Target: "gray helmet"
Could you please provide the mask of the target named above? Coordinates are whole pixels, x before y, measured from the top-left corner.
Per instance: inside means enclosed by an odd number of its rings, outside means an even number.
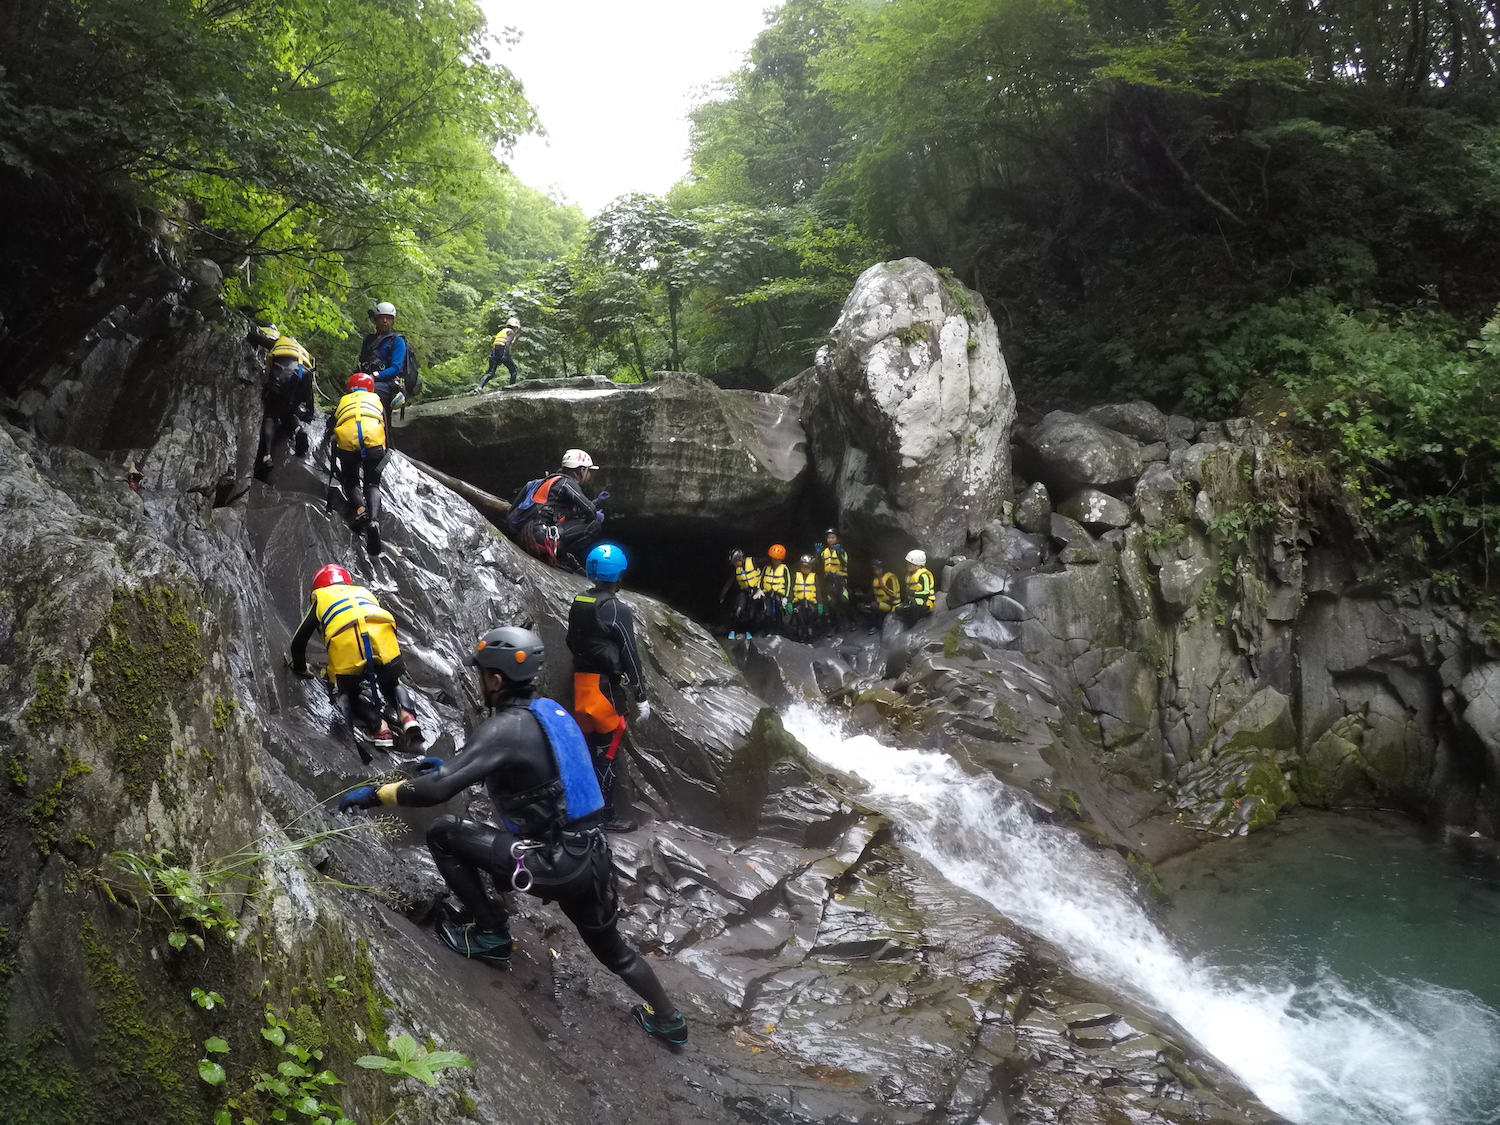
[[[479,640],[477,648],[467,659],[467,664],[497,673],[508,682],[520,684],[529,683],[539,673],[544,662],[544,646],[541,637],[532,630],[516,626],[503,626],[487,631]]]

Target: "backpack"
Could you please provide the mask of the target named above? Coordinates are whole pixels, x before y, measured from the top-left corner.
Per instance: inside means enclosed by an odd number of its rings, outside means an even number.
[[[397,377],[400,381],[402,391],[409,400],[421,394],[422,386],[419,363],[409,340],[399,333],[392,333],[391,336],[400,336],[406,345],[402,368]],[[378,362],[377,344],[381,337],[374,332],[363,337],[359,362],[362,368],[368,368]]]
[[[529,481],[517,494],[510,513],[507,518],[508,527],[514,532],[531,517],[532,511],[537,505],[536,493],[541,485],[552,477],[548,476]]]
[[[292,399],[302,378],[302,368],[297,359],[289,357],[273,357],[269,363],[266,378],[266,389],[277,398]]]

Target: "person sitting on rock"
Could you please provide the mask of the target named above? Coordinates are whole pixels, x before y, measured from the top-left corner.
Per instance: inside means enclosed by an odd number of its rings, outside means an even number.
[[[346,500],[348,517],[355,532],[365,532],[367,551],[376,556],[383,550],[379,529],[381,479],[387,455],[384,406],[375,391],[372,375],[356,371],[346,382],[347,393],[341,397],[332,419],[335,447],[332,453],[337,474]]]
[[[507,965],[514,947],[503,902],[488,894],[481,874],[487,872],[497,888],[528,893],[557,903],[596,958],[646,1002],[632,1011],[636,1022],[650,1034],[676,1046],[688,1041],[687,1025],[649,965],[618,932],[618,894],[610,847],[599,823],[603,800],[581,730],[558,703],[533,693],[545,656],[541,638],[529,629],[502,626],[485,633],[467,663],[477,668],[481,697],[492,713],[453,760],[427,759],[428,771],[403,782],[355,787],[344,796],[339,809],[436,806],[452,799],[472,785],[483,784],[505,827],[499,828],[450,814],[439,819],[427,831],[427,844],[438,870],[464,907],[462,915],[443,905],[435,926],[440,940],[457,954],[496,966]]]
[[[747,556],[741,549],[732,550],[729,560],[733,571],[720,595],[721,604],[731,589],[735,589],[735,599],[731,606],[729,639],[734,639],[741,634],[748,639],[751,635],[750,630],[759,626],[760,608],[764,596],[761,586],[762,571],[753,558]]]
[[[848,615],[848,557],[845,548],[840,544],[837,529],[829,528],[825,533],[823,545],[816,551],[821,567],[824,595],[824,603],[830,624],[835,629],[841,627]]]
[[[471,393],[477,395],[481,392],[502,363],[510,373],[509,385],[514,385],[517,380],[517,368],[511,353],[512,347],[520,331],[521,324],[518,318],[512,317],[502,329],[493,338],[488,370]]]
[[[935,581],[931,571],[926,568],[926,554],[921,549],[913,549],[904,557],[909,567],[904,586],[904,597],[897,611],[903,620],[912,624],[931,615],[935,607]]]
[[[348,570],[336,564],[321,566],[312,579],[310,605],[291,640],[286,664],[298,678],[314,679],[306,664],[306,648],[315,630],[321,628],[328,655],[325,673],[354,733],[356,747],[365,763],[373,760],[364,743],[389,752],[396,742],[387,716],[397,723],[408,746],[420,746],[422,737],[408,689],[400,682],[405,669],[393,618],[369,590],[355,584]]]
[[[370,312],[376,331],[365,335],[362,340],[358,364],[358,370],[370,375],[374,381],[373,389],[380,399],[385,409],[387,420],[398,395],[404,391],[403,378],[407,363],[408,344],[404,336],[394,331],[396,308],[391,302],[380,302]]]
[[[599,544],[590,551],[585,564],[586,575],[596,584],[589,590],[576,596],[570,608],[566,640],[574,666],[574,716],[588,744],[604,802],[602,828],[607,832],[631,832],[637,827],[633,821],[617,816],[614,803],[618,756],[627,727],[625,716],[627,687],[635,699],[637,721],[649,718],[651,711],[634,634],[635,619],[632,608],[618,597],[619,584],[627,565],[624,549],[612,544]]]
[[[254,473],[257,480],[268,481],[274,468],[274,450],[294,434],[294,455],[305,456],[308,450],[308,436],[299,423],[311,421],[314,415],[313,384],[314,360],[302,345],[292,337],[279,333],[274,325],[265,325],[252,331],[249,342],[267,348],[265,374],[262,390],[263,415]]]
[[[818,584],[819,578],[812,554],[804,554],[799,560],[798,569],[792,577],[792,588],[790,600],[790,620],[796,639],[804,643],[811,643],[819,617],[820,603]]]
[[[765,620],[769,629],[778,631],[785,626],[787,601],[791,591],[791,577],[789,568],[785,562],[786,554],[785,547],[778,543],[771,546],[768,552],[769,559],[761,574]]]
[[[513,506],[509,524],[516,542],[526,550],[549,564],[577,571],[582,569],[580,560],[602,531],[603,514],[596,506],[608,497],[608,492],[600,492],[597,501],[590,500],[584,489],[596,467],[588,453],[580,449],[569,449],[564,454],[561,468],[551,475],[528,483]]]
[[[902,586],[900,578],[893,572],[886,570],[882,559],[877,558],[872,560],[872,602],[875,625],[878,629],[902,601]]]

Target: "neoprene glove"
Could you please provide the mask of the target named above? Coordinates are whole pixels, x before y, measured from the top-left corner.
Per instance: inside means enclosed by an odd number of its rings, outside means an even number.
[[[601,490],[598,494],[595,503],[598,504],[603,502],[609,498],[610,494],[609,490]]]
[[[297,664],[293,659],[290,653],[284,654],[284,663],[287,669],[291,671],[297,678],[305,680],[311,680],[317,677],[303,665]]]
[[[442,768],[445,764],[445,759],[434,756],[426,756],[417,760],[416,764],[419,774],[424,774]]]
[[[636,721],[643,722],[651,718],[652,710],[650,703],[646,700],[642,700],[637,704]]]
[[[596,511],[595,522],[602,523],[605,518],[605,513],[602,511]]]
[[[346,793],[341,800],[339,806],[339,812],[349,812],[354,809],[367,809],[376,807],[381,804],[375,787],[370,785],[354,787]]]

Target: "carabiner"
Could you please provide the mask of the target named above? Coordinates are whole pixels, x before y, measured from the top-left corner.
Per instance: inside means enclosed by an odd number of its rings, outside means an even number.
[[[525,852],[531,850],[523,840],[515,840],[510,847],[511,857],[517,862],[511,877],[511,885],[517,892],[524,893],[530,889],[534,882],[534,878],[525,865]]]

